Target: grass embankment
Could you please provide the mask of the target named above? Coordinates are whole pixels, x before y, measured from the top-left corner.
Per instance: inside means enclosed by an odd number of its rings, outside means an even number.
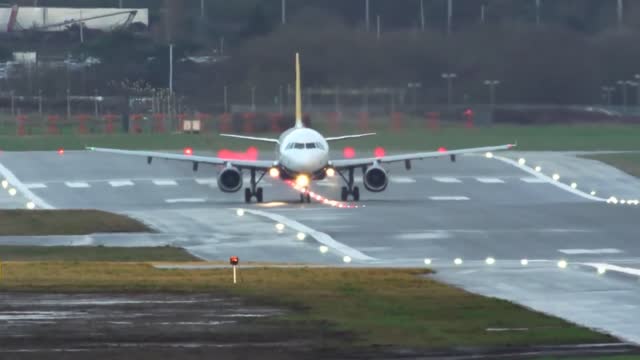
[[[95,233],[112,233],[145,232],[151,231],[147,226],[140,222],[125,216],[97,210],[0,210],[0,236],[28,236],[51,235],[85,235]]]
[[[347,144],[360,150],[369,151],[380,145],[390,151],[413,150],[431,150],[443,146],[454,148],[493,145],[510,143],[517,141],[519,150],[640,150],[640,126],[624,125],[583,125],[561,126],[511,126],[501,125],[497,126],[468,129],[460,127],[444,127],[439,130],[431,130],[421,126],[411,126],[403,130],[393,131],[385,127],[380,129],[373,128],[369,130],[380,132],[378,136],[356,139],[333,144],[335,148],[340,149]],[[59,136],[41,135],[20,137],[13,135],[0,136],[0,149],[11,151],[44,150],[53,150],[63,147],[68,150],[80,150],[88,146],[136,149],[180,149],[189,146],[197,150],[218,150],[224,148],[244,150],[249,146],[255,146],[260,150],[273,151],[273,144],[247,141],[220,137],[214,134],[191,135],[181,134],[139,134],[87,135],[65,134]],[[362,130],[348,128],[341,131],[345,134],[362,132]],[[280,134],[258,134],[267,137],[276,137]]]
[[[37,263],[9,262],[4,264],[0,291],[110,292],[114,291],[225,292],[267,305],[285,306],[300,310],[287,315],[284,320],[295,323],[328,322],[338,331],[348,331],[356,336],[356,340],[348,339],[350,344],[368,345],[377,344],[390,344],[428,348],[444,348],[464,346],[498,346],[603,342],[613,341],[609,337],[568,323],[562,320],[533,312],[508,302],[479,296],[421,277],[426,270],[386,269],[348,269],[312,268],[288,269],[260,268],[239,270],[239,285],[232,285],[230,269],[190,271],[182,270],[156,270],[150,264],[72,262],[45,262]],[[527,328],[527,331],[491,332],[487,328]]]
[[[617,154],[606,154],[586,156],[584,157],[600,161],[615,167],[629,174],[640,178],[640,153],[621,153]]]
[[[0,261],[7,261],[93,261],[126,262],[153,261],[161,262],[188,261],[195,261],[200,260],[193,256],[183,249],[174,247],[115,247],[93,246],[8,246],[0,246]]]

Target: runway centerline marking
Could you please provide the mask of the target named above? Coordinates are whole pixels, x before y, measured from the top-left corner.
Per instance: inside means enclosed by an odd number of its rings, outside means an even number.
[[[300,232],[304,233],[318,242],[330,248],[329,249],[350,257],[354,260],[365,261],[378,260],[357,250],[337,241],[327,234],[316,230],[296,221],[282,215],[272,213],[259,210],[247,209],[242,209],[247,213],[267,218],[283,224],[288,227]]]
[[[206,202],[206,198],[177,198],[173,199],[165,199],[165,202],[170,204],[179,203],[202,203]]]
[[[113,180],[108,182],[110,186],[115,187],[119,187],[134,186],[134,184],[132,181],[128,180]]]
[[[430,200],[439,201],[465,201],[470,200],[470,198],[465,196],[430,196],[429,198]]]
[[[198,178],[194,180],[196,181],[195,182],[200,185],[217,186],[217,179],[203,178]]]
[[[601,249],[559,249],[556,251],[569,255],[587,255],[608,254],[618,254],[623,253],[623,251],[615,248],[605,248]]]
[[[526,183],[546,183],[548,182],[544,179],[542,179],[535,177],[524,177],[526,178],[521,178],[520,180]]]
[[[476,180],[481,183],[489,184],[493,184],[506,183],[501,179],[497,178],[485,177],[477,177]]]
[[[25,187],[28,189],[42,189],[47,188],[47,185],[42,183],[33,183],[29,184],[25,184]]]
[[[454,177],[433,177],[432,179],[435,181],[443,183],[460,183],[462,182],[458,179]]]
[[[86,182],[76,181],[78,182],[66,182],[64,183],[67,187],[72,188],[90,188],[91,186]]]
[[[153,184],[157,186],[177,186],[177,182],[175,180],[165,179],[155,179],[157,180],[152,180]]]

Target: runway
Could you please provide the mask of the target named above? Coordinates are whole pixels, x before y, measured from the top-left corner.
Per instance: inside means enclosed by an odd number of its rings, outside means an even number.
[[[189,164],[160,161],[147,165],[145,159],[84,152],[68,152],[62,156],[52,152],[3,153],[0,161],[32,193],[53,208],[95,208],[124,213],[140,219],[159,230],[158,234],[128,235],[98,235],[74,238],[2,238],[0,243],[22,243],[53,244],[156,245],[171,244],[184,247],[196,255],[209,260],[223,260],[234,254],[244,260],[339,265],[349,260],[351,266],[386,266],[419,267],[427,263],[438,271],[437,277],[472,291],[515,301],[539,310],[640,343],[640,277],[625,269],[640,269],[640,246],[637,241],[640,206],[607,204],[578,194],[596,191],[605,199],[624,187],[624,198],[631,199],[638,180],[600,164],[595,171],[588,171],[590,161],[568,157],[566,163],[553,154],[502,154],[515,158],[526,156],[544,165],[543,173],[557,172],[579,185],[575,191],[554,185],[544,178],[500,160],[466,156],[453,163],[445,159],[415,161],[410,172],[402,166],[390,166],[391,182],[386,192],[374,194],[363,191],[358,209],[339,209],[320,204],[299,204],[297,193],[279,180],[267,179],[265,185],[265,205],[244,205],[241,194],[222,194],[215,186],[216,169],[202,166],[196,174]],[[331,199],[338,198],[341,184],[336,180],[319,183],[313,190]],[[285,228],[279,232],[273,219],[284,219]],[[565,270],[556,265],[562,258],[569,263]],[[602,177],[603,171],[615,173],[613,178]],[[238,207],[246,210],[244,216],[236,216]],[[604,264],[608,266],[606,274],[597,274]],[[256,215],[253,211],[265,212],[272,218]],[[485,262],[488,256],[496,261],[490,265]],[[297,238],[299,231],[305,233],[303,241]]]

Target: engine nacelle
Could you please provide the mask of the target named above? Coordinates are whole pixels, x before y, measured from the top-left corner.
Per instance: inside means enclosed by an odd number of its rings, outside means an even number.
[[[365,172],[363,182],[366,189],[371,192],[382,192],[387,188],[388,184],[388,176],[386,170],[378,166],[373,166],[375,167],[371,167]]]
[[[222,170],[218,176],[217,183],[220,190],[227,193],[231,193],[239,191],[243,185],[243,180],[242,173],[237,168],[229,167]]]

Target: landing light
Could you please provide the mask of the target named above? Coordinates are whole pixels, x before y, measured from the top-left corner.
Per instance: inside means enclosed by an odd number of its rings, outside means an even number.
[[[326,170],[326,174],[328,177],[332,177],[335,176],[336,172],[335,169],[331,168],[327,168]]]
[[[299,187],[305,187],[309,186],[310,182],[310,178],[306,175],[302,174],[296,177],[296,185]]]
[[[280,177],[280,172],[278,168],[272,167],[269,171],[269,175],[273,178],[277,178]]]

